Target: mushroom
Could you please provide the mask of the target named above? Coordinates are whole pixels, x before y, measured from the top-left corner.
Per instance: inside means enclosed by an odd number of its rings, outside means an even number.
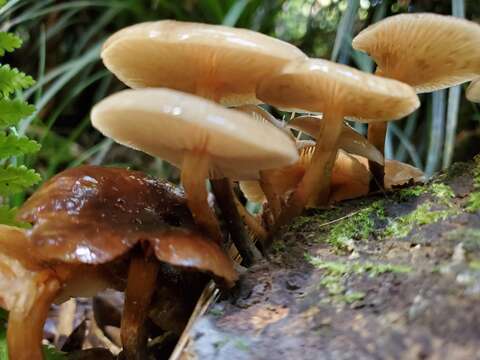
[[[413,183],[422,183],[426,181],[425,174],[419,169],[409,164],[405,163],[395,160],[385,160],[385,189],[391,190],[397,187],[402,186]],[[368,167],[368,159],[360,156],[354,156],[364,167]]]
[[[361,196],[368,193],[368,187],[371,176],[367,169],[358,158],[365,159],[357,156],[353,156],[340,149],[337,154],[332,172],[332,177],[330,201],[336,202]],[[308,145],[300,149],[300,160],[294,165],[272,171],[272,183],[276,192],[283,194],[287,194],[293,191],[301,180],[311,163],[313,153],[315,149],[315,145]],[[264,201],[265,197],[258,182],[254,181],[241,181],[240,186],[248,200],[260,203]],[[308,205],[313,206],[319,205],[311,198]]]
[[[188,272],[195,271],[208,274],[226,286],[232,286],[237,277],[231,261],[218,245],[196,231],[184,197],[173,185],[153,179],[140,173],[123,169],[84,166],[64,171],[46,182],[19,210],[19,219],[32,223],[32,228],[25,231],[33,258],[44,264],[53,264],[55,272],[63,277],[56,279],[57,288],[71,279],[64,274],[74,269],[83,269],[77,273],[87,285],[88,269],[96,269],[123,261],[129,261],[124,311],[122,322],[122,338],[126,359],[144,359],[146,336],[143,327],[153,292],[161,279],[157,276],[160,269],[165,267]],[[73,288],[68,294],[77,294],[77,290]],[[119,273],[124,276],[121,263]],[[66,292],[67,286],[62,291]]]
[[[123,29],[114,34],[104,43],[101,56],[106,67],[131,88],[154,87],[165,87],[198,95],[228,106],[250,104],[255,104],[259,102],[255,95],[255,88],[258,82],[279,69],[289,61],[306,57],[306,55],[293,45],[254,31],[223,26],[166,20],[141,23]]]
[[[308,59],[310,60],[292,62],[285,66],[282,71],[263,81],[257,88],[257,96],[267,103],[283,109],[299,109],[305,112],[323,112],[322,128],[317,136],[317,144],[311,165],[294,193],[290,198],[287,206],[282,212],[276,228],[284,224],[293,217],[301,213],[310,198],[317,199],[318,203],[325,203],[328,198],[331,173],[338,148],[338,143],[343,127],[343,117],[350,116],[367,122],[382,121],[389,119],[398,119],[414,111],[419,105],[419,99],[411,87],[395,80],[387,79],[361,72],[350,67],[319,59]]]
[[[471,82],[466,91],[466,96],[469,101],[473,102],[480,103],[480,78],[476,78]]]
[[[409,164],[404,163],[396,160],[386,160],[385,167],[385,189],[392,189],[399,186],[414,183],[422,183],[426,181],[425,174],[419,169]]]
[[[480,25],[460,18],[427,13],[403,14],[390,17],[368,27],[359,33],[353,40],[353,48],[365,52],[374,58],[377,65],[376,74],[401,81],[410,85],[419,93],[429,92],[453,86],[473,79],[480,75]],[[369,124],[368,140],[383,153],[387,126],[386,122]],[[372,163],[372,170],[378,183],[383,184],[383,168]]]
[[[8,321],[7,336],[9,359],[22,360],[39,360],[43,358],[41,345],[44,324],[46,320],[50,306],[54,300],[60,301],[72,295],[83,296],[88,296],[109,286],[114,287],[118,285],[108,277],[108,273],[104,267],[87,267],[80,265],[67,265],[63,263],[46,263],[36,258],[36,248],[23,229],[8,226],[0,224],[0,306],[9,311]]]
[[[208,205],[205,182],[208,178],[215,179],[230,178],[236,180],[257,179],[261,170],[288,165],[299,159],[294,142],[282,132],[269,124],[265,124],[237,111],[227,109],[202,98],[172,90],[152,88],[148,89],[126,90],[106,98],[92,109],[92,124],[105,135],[122,144],[161,158],[181,169],[181,180],[186,193],[188,204],[198,225],[220,244],[221,238],[220,226],[212,210]],[[247,264],[259,258],[258,251],[252,243],[234,243]],[[223,195],[233,196],[230,185],[228,191],[223,191]]]
[[[343,124],[338,146],[345,151],[351,154],[359,155],[367,158],[379,164],[384,164],[383,154],[378,151],[373,145],[369,143],[367,139],[352,128],[348,124]],[[315,139],[321,129],[322,118],[318,116],[306,115],[296,117],[291,121],[289,122],[288,127],[294,129],[304,132]]]

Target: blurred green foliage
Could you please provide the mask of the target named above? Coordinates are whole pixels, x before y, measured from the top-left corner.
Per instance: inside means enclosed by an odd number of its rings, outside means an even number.
[[[145,155],[114,145],[90,127],[89,112],[93,105],[108,94],[119,90],[124,86],[104,68],[99,59],[101,44],[108,35],[121,28],[138,22],[168,18],[244,27],[269,34],[293,43],[311,56],[327,58],[371,72],[375,66],[366,55],[351,50],[351,39],[363,28],[385,17],[402,12],[414,12],[425,11],[463,16],[475,21],[480,20],[480,2],[476,0],[207,0],[78,0],[66,1],[44,0],[10,0],[0,12],[2,29],[15,31],[25,41],[22,50],[9,56],[9,62],[24,71],[36,75],[38,83],[23,95],[37,106],[36,113],[23,121],[19,130],[20,134],[28,133],[42,143],[42,149],[37,156],[19,160],[38,169],[46,179],[64,168],[85,162],[95,164],[112,164],[140,168],[153,174],[175,180],[179,174],[168,165]],[[468,159],[480,151],[479,107],[465,100],[462,87],[437,93],[421,95],[422,107],[409,117],[390,126],[386,150],[387,156],[411,163],[425,170],[430,174],[450,164],[452,160]],[[359,131],[366,131],[361,125],[356,125]]]

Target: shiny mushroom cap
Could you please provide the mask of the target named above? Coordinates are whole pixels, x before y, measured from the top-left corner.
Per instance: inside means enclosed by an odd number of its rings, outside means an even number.
[[[344,124],[341,133],[338,146],[342,149],[349,153],[362,156],[380,164],[384,164],[384,158],[380,151],[376,148],[363,136],[346,124]],[[288,123],[288,127],[301,131],[311,136],[316,139],[321,129],[323,118],[316,116],[304,115],[306,116],[298,116]]]
[[[480,78],[477,78],[471,82],[466,91],[466,96],[469,101],[473,102],[480,103]]]
[[[38,256],[46,260],[96,264],[110,261],[125,253],[141,239],[144,233],[152,230],[175,226],[193,227],[193,221],[182,194],[172,184],[154,179],[141,173],[124,169],[93,166],[82,166],[61,172],[41,186],[24,204],[18,211],[18,218],[33,225],[27,232]]]
[[[258,103],[255,94],[255,87],[258,81],[274,72],[289,61],[307,57],[299,49],[285,42],[253,31],[223,26],[166,20],[142,23],[125,28],[112,35],[104,44],[101,56],[107,68],[111,71],[122,81],[132,88],[151,87],[166,87],[206,97],[226,105],[238,105],[248,103]]]
[[[409,114],[419,107],[419,99],[411,87],[396,80],[388,79],[362,72],[351,67],[320,59],[309,59],[309,60],[290,62],[279,73],[261,82],[257,90],[258,97],[265,102],[280,108],[308,112],[330,112],[335,111],[344,116],[351,116],[366,122],[383,121],[399,119]]]
[[[185,152],[200,152],[208,155],[210,167],[209,172],[211,178],[256,179],[260,170],[284,166],[296,162],[298,155],[293,140],[287,135],[270,124],[261,122],[241,112],[225,108],[215,103],[196,96],[166,89],[139,89],[135,90],[126,90],[108,97],[94,107],[91,116],[93,125],[102,133],[120,143],[166,160],[181,168]]]
[[[401,14],[387,18],[363,30],[353,40],[353,48],[365,52],[374,58],[378,66],[377,74],[402,81],[414,87],[417,92],[429,92],[459,84],[472,79],[480,74],[480,25],[460,18],[427,13]]]

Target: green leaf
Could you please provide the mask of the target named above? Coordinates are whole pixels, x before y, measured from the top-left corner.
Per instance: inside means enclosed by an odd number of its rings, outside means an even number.
[[[0,360],[8,360],[7,338],[6,330],[7,329],[3,326],[1,326],[0,329]]]
[[[66,360],[67,358],[65,353],[58,350],[55,347],[47,345],[43,345],[43,351],[44,359],[47,360]]]
[[[8,99],[0,99],[0,128],[3,127],[3,128],[16,125],[23,119],[29,116],[34,113],[35,107],[20,99],[16,99],[12,100]]]
[[[13,156],[17,156],[27,154],[32,154],[37,152],[41,147],[39,143],[24,136],[19,136],[13,133],[6,134],[6,132],[0,130],[0,158],[7,158]]]
[[[23,165],[18,167],[10,165],[10,166],[0,169],[0,195],[11,195],[22,191],[38,183],[41,179],[40,175],[32,169],[28,169],[27,167]]]
[[[22,90],[32,86],[35,82],[33,78],[29,76],[15,68],[11,68],[8,64],[0,66],[0,92],[3,96],[7,96],[13,93],[17,90]]]
[[[18,48],[22,45],[22,41],[21,38],[14,34],[6,32],[0,32],[0,56],[2,56],[7,52],[11,52]]]
[[[1,205],[3,206],[0,206],[0,224],[20,227],[25,228],[31,227],[30,226],[29,224],[24,222],[18,221],[16,219],[17,208],[11,208],[5,205]],[[0,321],[5,318],[6,321],[6,317],[2,318],[1,308],[0,311]],[[1,356],[0,359],[1,360]]]

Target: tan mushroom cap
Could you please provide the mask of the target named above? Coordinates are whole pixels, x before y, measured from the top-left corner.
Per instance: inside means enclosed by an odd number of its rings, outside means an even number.
[[[323,112],[334,103],[338,105],[343,116],[350,116],[359,119],[370,119],[360,121],[369,122],[399,119],[409,114],[419,107],[419,99],[411,87],[398,81],[384,78],[363,72],[348,66],[320,59],[310,59],[305,61],[298,61],[289,63],[277,74],[261,82],[257,90],[257,95],[262,101],[280,108],[308,112]]]
[[[353,40],[353,48],[367,53],[375,60],[378,66],[378,74],[402,81],[414,87],[417,92],[428,92],[456,85],[472,79],[480,74],[480,25],[460,18],[427,13],[401,14],[387,18],[367,28],[358,34]]]
[[[184,153],[194,151],[208,154],[210,162],[210,176],[245,180],[257,178],[259,170],[280,167],[293,163],[299,158],[294,142],[284,133],[270,124],[261,122],[243,113],[225,108],[215,103],[196,96],[166,89],[140,89],[136,90],[126,90],[108,97],[94,107],[91,116],[93,125],[105,135],[124,145],[164,159],[181,168]]]
[[[384,158],[380,151],[373,146],[367,139],[348,125],[344,123],[338,145],[342,149],[349,153],[359,155],[367,158],[380,164],[384,164]],[[314,138],[317,137],[321,127],[323,119],[321,117],[306,115],[304,116],[298,116],[289,122],[288,127],[304,132]]]
[[[480,78],[477,78],[471,82],[466,91],[466,96],[469,101],[473,102],[480,103]]]
[[[258,81],[292,60],[307,57],[298,48],[285,42],[253,31],[223,26],[165,20],[142,23],[118,31],[105,42],[101,56],[107,68],[115,74],[119,79],[132,88],[149,87],[166,87],[195,94],[217,97],[216,101],[226,105],[238,105],[248,103],[258,103],[255,94],[255,87]]]

